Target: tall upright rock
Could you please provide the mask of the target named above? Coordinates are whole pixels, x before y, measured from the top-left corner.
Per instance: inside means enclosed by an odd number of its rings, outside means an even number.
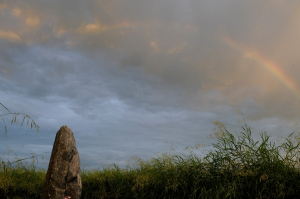
[[[57,133],[56,136],[46,177],[46,182],[45,182],[41,199],[62,199],[70,195],[72,199],[80,199],[82,189],[81,174],[79,154],[76,146],[75,139],[73,133],[71,129],[64,125],[60,129]]]

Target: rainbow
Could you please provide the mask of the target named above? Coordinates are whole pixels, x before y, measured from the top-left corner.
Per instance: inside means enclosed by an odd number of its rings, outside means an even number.
[[[284,71],[275,63],[265,57],[260,53],[256,50],[248,47],[241,43],[235,41],[228,37],[224,36],[223,36],[221,40],[225,43],[231,47],[240,51],[244,53],[246,57],[255,61],[261,66],[267,69],[268,70],[278,79],[290,90],[299,98],[300,98],[300,91],[299,89],[292,79],[288,77]]]

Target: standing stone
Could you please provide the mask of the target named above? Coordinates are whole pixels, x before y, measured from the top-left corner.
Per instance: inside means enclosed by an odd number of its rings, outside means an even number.
[[[46,182],[45,182],[41,199],[63,199],[67,196],[71,196],[71,199],[80,199],[82,189],[81,174],[79,154],[77,150],[75,141],[73,133],[71,129],[64,125],[60,129],[57,133],[56,136],[46,177]]]

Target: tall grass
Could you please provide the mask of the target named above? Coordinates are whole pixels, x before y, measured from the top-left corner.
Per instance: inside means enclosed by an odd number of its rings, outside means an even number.
[[[19,159],[15,153],[15,161],[11,163],[8,159],[6,162],[0,157],[0,199],[11,198],[17,199],[20,198],[39,198],[40,193],[41,193],[45,178],[46,171],[42,169],[37,170],[34,164],[37,160],[37,156],[33,156],[29,158]],[[26,159],[32,159],[32,165],[25,164],[28,162],[23,163],[22,161]],[[9,153],[13,150],[8,149]]]
[[[83,170],[82,177],[83,188],[81,197],[86,199],[97,198],[151,198],[155,199],[164,198],[251,198],[298,198],[300,194],[299,149],[299,134],[294,133],[287,137],[277,141],[271,141],[270,136],[265,132],[260,133],[260,141],[253,141],[251,128],[246,124],[242,127],[243,131],[239,133],[230,133],[222,123],[216,121],[217,131],[211,136],[215,141],[211,150],[202,158],[192,153],[188,154],[181,153],[173,154],[162,154],[155,158],[144,160],[135,158],[136,163],[134,167],[127,166],[126,169],[120,169],[116,164],[112,167],[108,167],[103,170],[93,170],[87,171]],[[33,167],[29,168],[20,166],[15,167],[5,164],[2,160],[2,165],[0,169],[0,198],[40,198],[42,187],[44,183],[46,171],[37,170]]]

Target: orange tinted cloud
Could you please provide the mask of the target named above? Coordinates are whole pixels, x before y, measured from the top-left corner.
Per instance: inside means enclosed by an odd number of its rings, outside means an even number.
[[[39,17],[31,17],[31,16],[26,19],[26,24],[30,26],[36,26],[40,24],[40,20]]]
[[[109,29],[107,26],[105,26],[101,25],[97,20],[95,23],[90,23],[86,25],[81,26],[78,30],[79,33],[83,34],[87,34],[96,33],[103,32]]]
[[[9,6],[5,3],[1,3],[3,4],[0,4],[0,9],[4,9],[8,7]]]
[[[9,32],[1,31],[0,29],[0,39],[4,39],[6,40],[15,42],[16,41],[21,41],[21,38],[17,34],[10,31]]]
[[[21,15],[22,11],[22,10],[18,8],[14,8],[12,12],[12,15],[16,17],[19,17]]]

